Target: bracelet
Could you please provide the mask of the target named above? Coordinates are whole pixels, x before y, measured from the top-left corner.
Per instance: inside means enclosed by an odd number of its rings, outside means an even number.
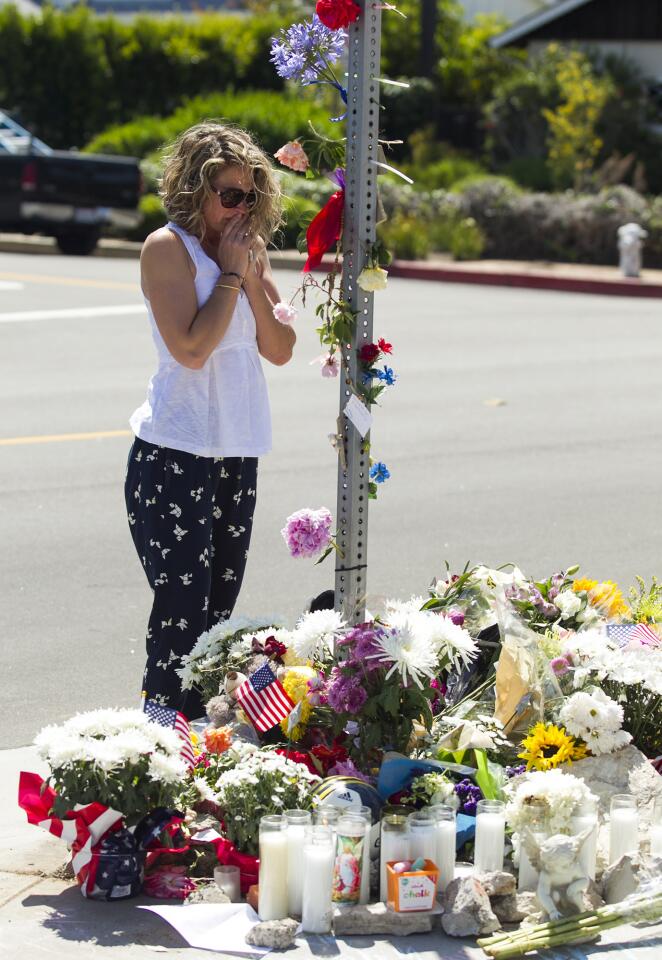
[[[239,292],[241,288],[238,286],[220,283],[216,283],[214,287],[220,287],[233,290],[237,292]]]
[[[222,271],[222,275],[226,277],[233,276],[238,278],[243,285],[245,277],[236,272],[232,271],[228,271],[226,272]]]

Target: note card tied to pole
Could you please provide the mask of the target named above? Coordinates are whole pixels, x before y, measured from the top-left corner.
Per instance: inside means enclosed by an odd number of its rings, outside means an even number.
[[[353,393],[343,411],[345,415],[353,424],[363,439],[371,428],[372,420],[372,415],[364,403]]]

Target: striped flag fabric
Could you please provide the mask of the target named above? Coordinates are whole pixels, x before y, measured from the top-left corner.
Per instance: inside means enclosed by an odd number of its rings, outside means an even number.
[[[624,623],[622,624],[607,624],[607,635],[609,639],[613,640],[621,647],[625,647],[629,645],[636,646],[660,647],[662,642],[657,634],[646,623]]]
[[[174,729],[182,743],[180,754],[186,765],[190,768],[194,766],[195,760],[189,724],[185,716],[174,708],[163,705],[154,700],[144,700],[144,712],[150,720],[163,726]]]
[[[250,719],[257,731],[265,732],[271,729],[290,714],[295,705],[268,665],[264,664],[237,688],[235,695],[237,701]]]

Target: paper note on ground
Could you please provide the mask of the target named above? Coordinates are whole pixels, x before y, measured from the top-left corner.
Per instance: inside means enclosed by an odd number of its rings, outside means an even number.
[[[363,402],[353,393],[344,409],[344,414],[353,424],[363,439],[367,435],[372,423],[372,416],[370,412]]]
[[[246,943],[245,936],[259,920],[258,914],[247,904],[204,904],[139,906],[138,908],[155,913],[171,925],[187,942],[190,946],[225,953],[231,953],[251,957],[260,957],[269,952],[271,948],[253,946]]]

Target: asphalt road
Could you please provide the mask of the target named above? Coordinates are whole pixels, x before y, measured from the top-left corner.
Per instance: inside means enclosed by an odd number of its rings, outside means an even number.
[[[393,476],[370,509],[368,597],[420,594],[447,559],[455,570],[468,560],[497,564],[512,560],[537,577],[578,561],[586,575],[630,583],[635,574],[660,573],[662,444],[660,436],[661,303],[650,301],[391,280],[387,294],[377,294],[375,332],[394,343],[393,365],[400,379],[386,394],[373,427],[373,456],[386,462]],[[29,256],[0,254],[0,457],[0,584],[0,675],[2,679],[0,747],[26,745],[41,726],[98,705],[132,705],[138,702],[150,593],[130,539],[123,504],[123,475],[130,441],[127,418],[143,399],[155,356],[137,282],[137,261]],[[313,308],[300,315],[296,358],[285,368],[267,368],[274,424],[274,451],[261,462],[253,542],[244,586],[236,613],[281,612],[293,620],[314,594],[334,584],[331,557],[321,566],[290,559],[279,532],[287,515],[302,506],[335,508],[336,459],[327,437],[337,414],[338,384],[320,377]],[[299,284],[295,272],[278,273],[282,296],[289,297]]]

